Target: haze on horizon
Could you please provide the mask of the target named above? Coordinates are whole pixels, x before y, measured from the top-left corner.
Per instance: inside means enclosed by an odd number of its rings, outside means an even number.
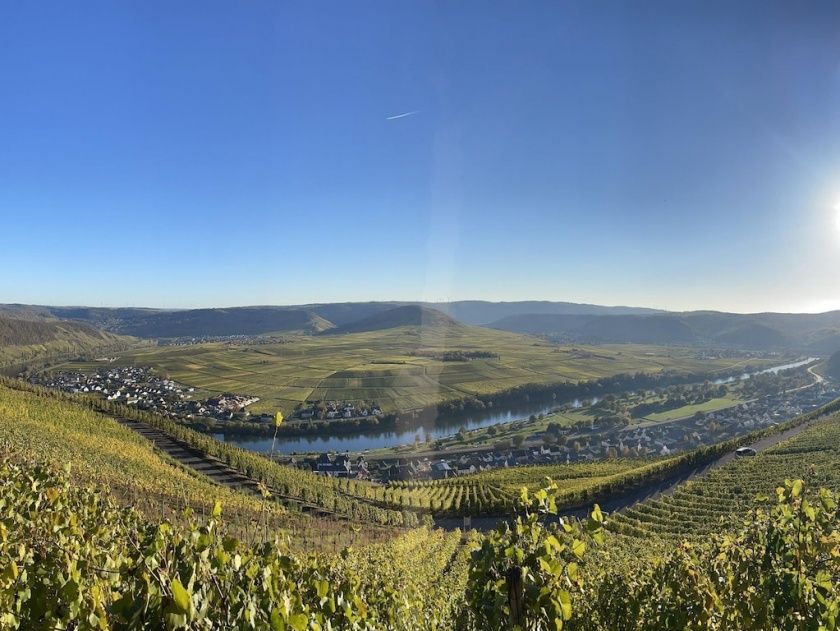
[[[363,16],[344,2],[309,5],[205,2],[69,5],[58,1],[8,4],[0,10],[0,68],[5,80],[0,105],[0,216],[2,220],[0,302],[102,306],[200,307],[375,300],[553,300],[685,310],[816,312],[840,308],[840,4],[811,2],[806,10],[785,2],[698,3],[549,3],[494,7],[479,3],[394,5],[383,1]]]

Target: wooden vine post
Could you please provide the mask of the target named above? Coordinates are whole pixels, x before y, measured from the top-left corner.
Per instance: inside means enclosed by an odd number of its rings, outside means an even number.
[[[522,568],[518,566],[514,566],[509,569],[506,574],[506,579],[508,599],[508,603],[510,611],[510,629],[525,629],[524,600],[524,590],[522,576]]]

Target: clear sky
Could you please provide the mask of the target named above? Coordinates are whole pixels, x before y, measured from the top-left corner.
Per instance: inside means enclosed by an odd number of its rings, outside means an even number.
[[[0,302],[185,307],[391,299],[552,299],[679,309],[816,310],[840,307],[840,2],[623,2],[378,2],[180,1],[32,2],[0,3]]]

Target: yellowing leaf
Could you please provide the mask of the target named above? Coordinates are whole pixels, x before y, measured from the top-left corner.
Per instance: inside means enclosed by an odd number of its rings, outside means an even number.
[[[572,602],[570,593],[566,590],[560,590],[558,593],[558,599],[559,599],[564,620],[570,619],[572,614]]]
[[[173,596],[173,600],[175,605],[182,613],[187,614],[191,611],[191,597],[189,593],[178,579],[174,579],[171,584],[171,588]]]
[[[289,616],[288,620],[291,627],[296,631],[305,631],[308,624],[308,617],[304,614],[300,613]]]

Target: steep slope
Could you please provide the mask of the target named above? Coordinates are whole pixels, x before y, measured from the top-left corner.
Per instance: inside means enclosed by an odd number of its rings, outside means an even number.
[[[30,319],[53,318],[81,321],[106,330],[119,333],[124,326],[131,322],[138,321],[155,314],[170,312],[174,310],[147,308],[121,308],[74,306],[58,306],[11,304],[2,304],[0,308],[0,313],[14,317]]]
[[[0,314],[0,364],[11,364],[21,361],[29,361],[61,354],[82,354],[102,348],[128,344],[131,340],[98,329],[88,324],[36,317],[24,318],[11,317]]]
[[[755,322],[748,322],[721,332],[714,336],[714,341],[725,346],[736,346],[758,350],[780,348],[789,345],[789,340],[783,333],[769,326]]]
[[[580,335],[585,339],[602,342],[624,342],[654,344],[691,344],[698,341],[697,333],[680,318],[669,315],[637,316],[630,315],[620,316],[602,316],[594,318],[579,329]]]
[[[189,472],[155,450],[150,442],[117,423],[114,419],[95,412],[86,407],[57,397],[10,388],[0,383],[0,436],[4,437],[0,450],[6,448],[18,458],[30,456],[45,460],[59,468],[71,462],[73,478],[79,482],[107,481],[109,493],[145,512],[158,513],[162,504],[175,511],[187,504],[198,510],[210,511],[216,498],[224,501],[231,509],[237,508],[257,516],[262,508],[258,500],[246,494],[234,492],[205,478]],[[274,517],[281,517],[283,510],[269,506]]]
[[[592,320],[595,316],[587,314],[540,314],[524,314],[507,316],[485,326],[491,328],[525,334],[535,334],[558,335],[569,334],[582,327]]]
[[[274,307],[242,307],[225,309],[199,309],[169,312],[152,313],[142,318],[125,323],[120,327],[121,331],[138,337],[148,338],[159,337],[193,337],[239,335],[255,335],[274,332],[295,332],[316,333],[331,327],[331,323],[316,314],[305,310]]]
[[[542,316],[553,315],[561,316],[608,315],[638,315],[664,313],[655,309],[618,306],[609,306],[553,301],[528,301],[494,302],[474,300],[439,303],[422,303],[426,306],[442,311],[458,321],[469,324],[486,325],[512,316],[538,315]]]
[[[354,322],[326,331],[327,334],[333,334],[374,331],[406,326],[414,326],[426,328],[457,327],[461,325],[449,316],[437,310],[417,305],[408,305],[377,313],[361,320]]]
[[[364,319],[399,306],[404,306],[405,303],[391,302],[355,302],[353,303],[330,303],[306,305],[299,307],[310,311],[339,327]]]
[[[489,327],[518,333],[561,336],[567,339],[583,342],[629,342],[663,344],[696,344],[733,347],[755,350],[780,350],[797,349],[803,352],[826,354],[840,349],[840,328],[833,325],[840,318],[835,312],[823,314],[739,314],[703,311],[694,312],[647,315],[563,315],[527,314],[507,317],[491,323]]]

